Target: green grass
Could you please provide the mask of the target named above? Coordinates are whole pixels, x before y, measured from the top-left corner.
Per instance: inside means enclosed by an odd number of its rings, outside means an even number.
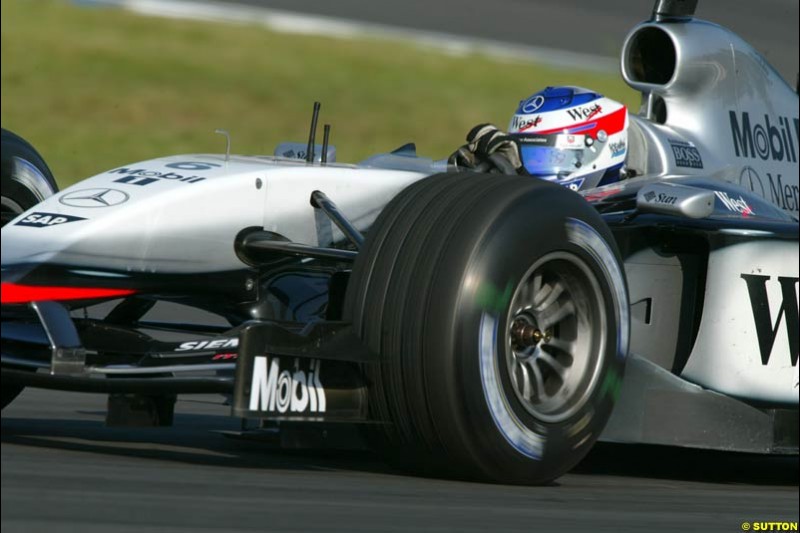
[[[413,140],[423,154],[441,159],[462,143],[465,133],[477,122],[493,122],[505,128],[517,102],[545,85],[572,84],[588,86],[633,106],[638,98],[618,77],[548,68],[520,62],[500,61],[476,55],[459,57],[405,43],[377,39],[345,40],[274,33],[259,27],[149,18],[109,8],[82,8],[63,1],[3,0],[1,9],[2,47],[2,125],[29,139],[46,158],[62,186],[120,164],[169,154],[223,151],[224,139],[212,133],[216,127],[231,131],[233,152],[269,154],[281,140],[306,140],[313,100],[323,101],[321,123],[330,123],[339,161],[352,162]]]

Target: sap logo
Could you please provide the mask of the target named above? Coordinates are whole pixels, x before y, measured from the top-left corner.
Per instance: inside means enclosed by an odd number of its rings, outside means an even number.
[[[126,176],[114,180],[115,183],[120,183],[143,186],[162,180],[168,180],[189,183],[196,183],[204,180],[207,178],[196,176],[185,176],[172,172],[162,172],[144,169],[117,168],[108,172],[108,174],[123,174]]]
[[[301,370],[299,359],[295,358],[293,364],[293,371],[286,369],[281,370],[279,358],[275,357],[270,360],[265,356],[257,356],[254,360],[249,407],[250,411],[258,411],[284,413],[288,412],[297,413],[305,412],[322,413],[326,412],[326,394],[319,377],[321,362],[318,360],[311,360],[308,371]]]
[[[179,345],[174,351],[204,351],[222,349],[234,348],[238,347],[238,338],[224,338],[220,339],[199,341],[188,341]]]
[[[727,193],[723,191],[715,191],[716,196],[729,211],[736,212],[744,216],[750,216],[755,214],[752,209],[743,197],[739,196],[738,199],[732,197]]]
[[[752,125],[749,114],[745,112],[741,113],[741,122],[735,111],[729,111],[731,131],[735,154],[738,157],[778,161],[797,162],[797,138],[800,134],[800,123],[797,118],[793,118],[794,132],[795,136],[793,137],[789,118],[782,116],[777,118],[777,124],[765,113],[764,118],[764,123]]]
[[[587,107],[580,108],[576,108],[568,109],[567,112],[573,120],[577,121],[582,120],[588,120],[592,118],[603,111],[599,104],[595,104],[595,105]]]
[[[789,358],[792,366],[797,366],[798,354],[800,322],[798,318],[798,298],[795,288],[800,280],[796,277],[778,277],[777,280],[781,287],[782,302],[776,318],[773,323],[767,292],[766,283],[772,278],[766,275],[740,274],[747,286],[762,363],[764,365],[768,364],[772,353],[776,337],[782,321],[784,322],[788,338]]]
[[[28,214],[25,218],[15,223],[15,225],[31,227],[48,227],[87,219],[75,216],[49,213],[39,212]]]

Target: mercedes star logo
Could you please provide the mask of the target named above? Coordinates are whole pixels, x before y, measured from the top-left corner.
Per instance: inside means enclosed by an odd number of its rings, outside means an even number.
[[[744,188],[750,190],[765,199],[765,193],[764,186],[757,172],[752,167],[746,166],[741,170],[739,181],[739,185]]]
[[[126,193],[117,189],[101,188],[95,188],[93,189],[85,189],[73,191],[61,196],[59,200],[62,204],[73,207],[84,208],[109,207],[118,205],[127,201],[130,196]]]

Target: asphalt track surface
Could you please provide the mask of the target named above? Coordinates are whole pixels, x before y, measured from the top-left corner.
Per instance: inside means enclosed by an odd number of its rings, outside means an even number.
[[[187,397],[178,402],[175,428],[108,428],[104,426],[105,398],[100,396],[27,389],[2,415],[2,531],[98,531],[297,531],[320,530],[361,531],[557,531],[561,532],[740,531],[742,521],[798,521],[798,457],[768,457],[616,445],[599,446],[577,470],[547,487],[513,487],[424,478],[393,470],[370,453],[349,451],[279,450],[260,443],[230,439],[210,430],[239,428],[218,396]]]
[[[347,19],[417,30],[447,33],[455,35],[618,58],[625,35],[637,23],[648,18],[654,4],[651,0],[337,0],[222,0],[294,12]],[[794,87],[798,71],[798,0],[700,0],[696,16],[730,28],[757,48]]]

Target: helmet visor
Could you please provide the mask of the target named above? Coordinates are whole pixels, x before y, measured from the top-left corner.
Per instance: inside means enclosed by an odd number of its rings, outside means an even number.
[[[520,152],[523,164],[530,174],[536,176],[543,176],[564,177],[576,171],[597,157],[597,153],[593,146],[593,140],[583,135],[558,134],[554,135],[522,135],[517,137],[520,143]]]
[[[573,172],[581,167],[581,161],[582,151],[576,150],[565,150],[546,147],[526,146],[522,145],[521,154],[523,164],[530,174],[536,176],[563,176]]]

